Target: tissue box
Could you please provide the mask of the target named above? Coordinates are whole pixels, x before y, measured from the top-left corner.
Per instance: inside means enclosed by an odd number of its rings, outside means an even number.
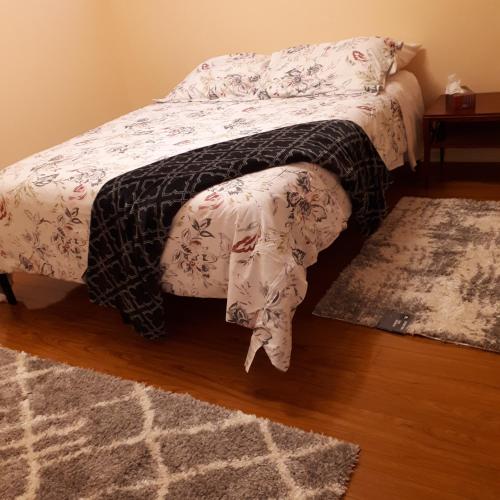
[[[451,113],[470,112],[475,110],[476,95],[470,88],[466,87],[461,87],[466,91],[462,93],[450,94],[446,94],[446,110]]]

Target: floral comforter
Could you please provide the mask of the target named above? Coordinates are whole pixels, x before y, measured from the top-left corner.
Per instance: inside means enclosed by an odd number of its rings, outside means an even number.
[[[163,158],[211,144],[301,122],[332,119],[350,119],[363,127],[389,169],[402,164],[407,145],[400,105],[389,94],[351,96],[325,96],[247,101],[220,101],[156,103],[126,115],[53,148],[32,156],[0,171],[0,272],[24,271],[81,283],[87,260],[90,213],[93,201],[101,186],[113,177]],[[344,227],[350,214],[350,203],[334,175],[309,163],[274,168],[225,183],[201,193],[184,206],[177,215],[163,255],[165,290],[180,295],[207,297],[227,297],[227,320],[254,329],[246,364],[247,370],[258,347],[263,346],[275,366],[282,370],[288,369],[291,349],[291,320],[306,291],[305,268],[315,262],[318,252],[330,244]]]

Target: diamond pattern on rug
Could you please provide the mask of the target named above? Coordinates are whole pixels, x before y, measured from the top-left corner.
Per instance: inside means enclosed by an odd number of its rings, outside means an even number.
[[[310,433],[196,400],[189,396],[164,392],[150,387],[0,348],[0,498],[54,499],[71,498],[102,499],[172,499],[316,498],[342,498],[357,460],[359,447],[326,436]]]

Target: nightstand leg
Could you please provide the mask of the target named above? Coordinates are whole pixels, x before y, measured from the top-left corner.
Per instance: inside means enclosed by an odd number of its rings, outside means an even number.
[[[444,180],[444,169],[445,153],[445,149],[444,147],[440,147],[440,179],[443,180]]]
[[[13,305],[17,304],[17,301],[12,289],[9,279],[7,274],[0,274],[0,289],[2,290],[6,297],[9,304]]]
[[[428,189],[429,185],[430,156],[431,150],[431,144],[432,140],[431,133],[432,135],[431,126],[431,120],[424,118],[423,123],[424,154],[424,158],[422,166],[422,174],[425,188]]]

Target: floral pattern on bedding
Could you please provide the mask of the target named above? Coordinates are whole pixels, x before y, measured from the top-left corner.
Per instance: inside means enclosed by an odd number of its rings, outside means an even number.
[[[269,97],[264,89],[262,80],[270,61],[270,56],[256,53],[235,53],[212,58],[205,61],[197,67],[181,82],[173,90],[165,99],[169,101],[183,101],[225,99],[268,99]]]
[[[93,201],[100,188],[107,180],[160,159],[219,142],[298,123],[336,118],[354,121],[363,128],[389,168],[402,164],[407,145],[400,107],[396,101],[386,94],[365,96],[320,96],[305,98],[233,101],[176,102],[154,104],[133,112],[55,147],[32,156],[0,171],[0,272],[24,271],[80,283],[87,261],[90,213]],[[164,284],[166,289],[179,294],[220,297],[228,298],[227,319],[254,329],[247,367],[259,345],[263,345],[274,364],[282,369],[287,368],[291,343],[291,319],[306,290],[305,268],[313,262],[324,241],[330,242],[342,227],[349,210],[329,211],[327,206],[339,207],[339,191],[324,179],[324,170],[300,167],[311,175],[298,175],[288,167],[273,182],[267,177],[274,169],[236,180],[209,190],[199,206],[193,200],[184,206],[182,223],[171,233],[162,262],[165,266]],[[338,193],[337,198],[326,199],[325,189]],[[230,223],[223,222],[231,212],[236,219]],[[250,277],[255,269],[260,273]]]
[[[220,184],[195,196],[176,215],[162,259],[164,290],[177,295],[227,298],[226,320],[253,329],[252,347],[247,356],[246,367],[249,368],[256,350],[263,345],[274,365],[283,370],[287,369],[290,361],[293,313],[304,297],[307,289],[306,268],[315,262],[319,251],[329,246],[346,226],[351,210],[350,201],[335,175],[315,165],[300,163],[283,167],[276,167]]]
[[[273,53],[269,64],[267,81],[265,87],[267,94],[272,97],[289,97],[318,94],[331,92],[341,94],[371,92],[377,93],[384,88],[387,75],[395,63],[395,56],[401,45],[390,38],[372,37],[356,37],[336,42],[296,46]]]

